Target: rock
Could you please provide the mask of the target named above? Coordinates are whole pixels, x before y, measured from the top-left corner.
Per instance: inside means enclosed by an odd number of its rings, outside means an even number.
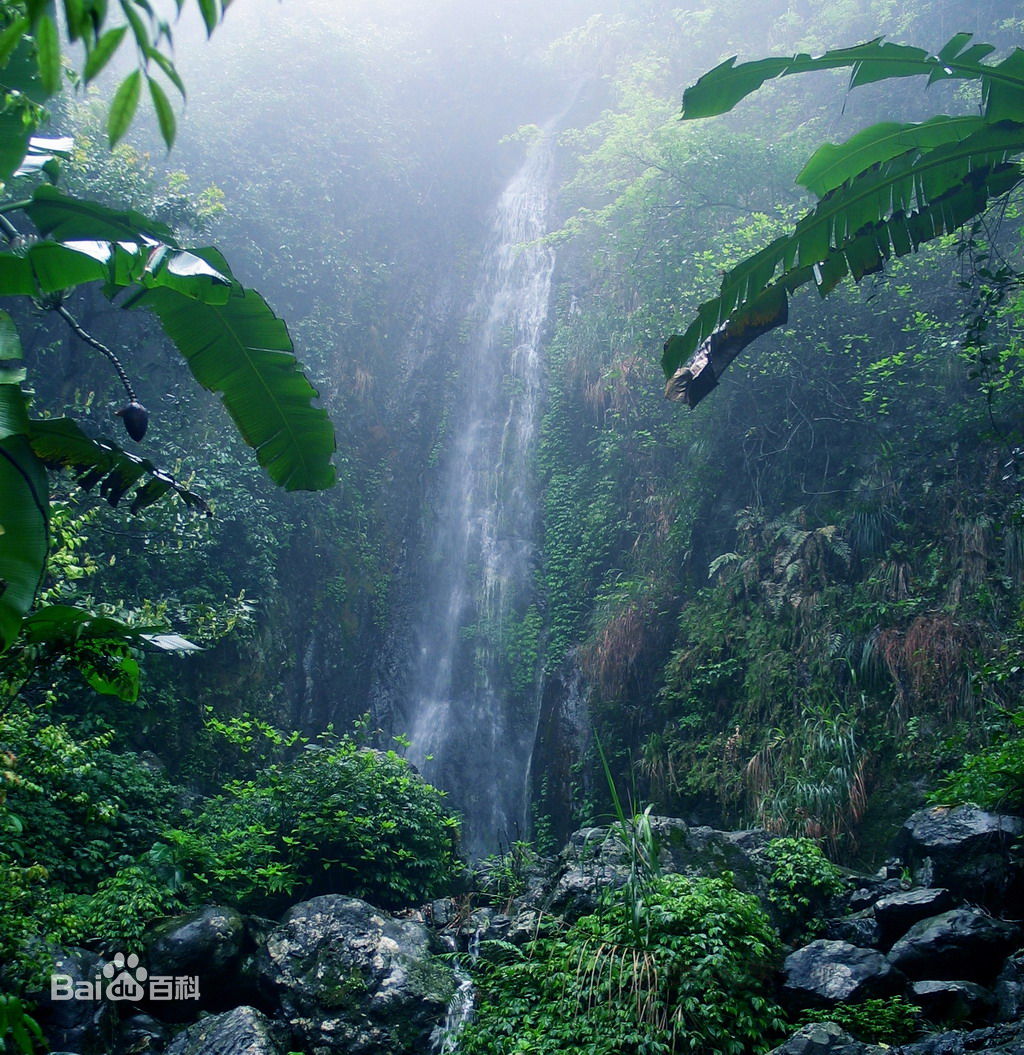
[[[725,871],[732,872],[738,889],[757,894],[763,893],[770,870],[769,863],[758,859],[757,852],[771,840],[770,834],[760,829],[725,833],[708,827],[691,827],[679,818],[650,817],[651,827],[659,845],[659,866],[663,872],[697,876],[718,876]],[[630,869],[629,853],[616,828],[583,828],[573,834],[563,855],[563,864],[554,881],[544,887],[540,904],[535,906],[575,919],[597,910],[601,890],[621,888],[627,880]]]
[[[105,959],[82,948],[52,949],[51,987],[47,993],[32,994],[38,1008],[32,1013],[42,1028],[52,1051],[76,1052],[80,1055],[105,1055],[111,1048],[116,1022],[116,1013],[113,1005],[102,996],[106,980],[102,973]],[[84,986],[91,989],[91,996],[82,995]],[[56,986],[53,980],[60,978]]]
[[[164,1051],[169,1035],[169,1028],[150,1015],[139,1013],[122,1020],[118,1030],[118,1050],[125,1053],[144,1053]]]
[[[1010,908],[1024,896],[1024,863],[1012,849],[1014,841],[1024,833],[1024,818],[990,813],[974,807],[962,806],[957,808],[933,807],[915,812],[905,823],[896,840],[897,849],[914,871],[916,881],[921,885],[946,887],[954,894],[997,912]]]
[[[259,1011],[247,1005],[225,1013],[207,1017],[188,1027],[175,1038],[165,1051],[165,1055],[283,1055],[284,1050],[274,1039],[272,1023]]]
[[[903,991],[905,984],[904,976],[878,951],[856,947],[846,942],[819,939],[787,956],[784,962],[782,993],[787,1003],[794,1007],[830,1007],[842,1003],[857,1003],[868,999],[893,995]]]
[[[881,897],[898,892],[904,889],[903,884],[898,879],[873,877],[867,880],[851,894],[848,900],[847,906],[849,913],[856,913],[872,907]]]
[[[256,955],[262,991],[279,1005],[291,1031],[293,1047],[323,1055],[361,1055],[426,1051],[432,1030],[444,1020],[448,1004],[457,987],[451,966],[435,954],[431,933],[423,923],[398,920],[360,900],[337,895],[324,895],[292,907]]]
[[[198,978],[199,1000],[152,1003],[151,1009],[162,1018],[181,1020],[193,1018],[199,1007],[226,1010],[238,1003],[236,982],[243,951],[246,928],[243,918],[235,909],[215,906],[205,906],[174,918],[156,929],[148,940],[146,956],[150,976]]]
[[[932,1022],[948,1024],[970,1024],[981,1026],[991,1022],[997,1006],[996,998],[990,991],[975,983],[958,980],[917,981],[912,985],[911,998],[921,1009],[927,1019]]]
[[[1012,1024],[987,1028],[970,1032],[954,1031],[935,1034],[915,1043],[898,1048],[900,1055],[1022,1055],[1024,1051],[1024,1023],[1017,1022]]]
[[[796,1032],[785,1042],[773,1050],[769,1055],[882,1055],[885,1049],[858,1041],[833,1022],[807,1024]]]
[[[1013,1021],[1024,1019],[1024,952],[1018,952],[1006,961],[998,977],[994,990],[998,1006],[997,1016],[1000,1021]]]
[[[889,951],[889,960],[911,978],[920,980],[943,979],[948,980],[963,979],[986,984],[994,979],[1006,955],[1012,948],[1019,935],[1018,926],[994,918],[977,909],[959,908],[916,923]]]
[[[920,888],[889,894],[879,899],[874,906],[874,914],[878,922],[884,947],[888,948],[912,926],[918,922],[953,909],[958,901],[946,888]]]
[[[831,940],[842,941],[861,948],[878,948],[881,943],[881,933],[879,925],[871,909],[865,909],[855,914],[826,921],[825,937]]]

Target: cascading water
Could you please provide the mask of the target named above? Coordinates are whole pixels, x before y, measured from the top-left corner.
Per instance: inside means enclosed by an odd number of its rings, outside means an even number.
[[[451,421],[451,444],[440,491],[419,609],[412,632],[413,662],[405,713],[411,745],[409,756],[428,781],[449,792],[451,802],[464,816],[463,846],[476,857],[526,833],[528,771],[537,726],[536,643],[540,617],[531,605],[536,512],[531,469],[543,379],[541,344],[547,315],[555,252],[540,241],[546,232],[554,149],[553,122],[532,142],[526,159],[500,198],[476,298],[476,324],[466,348],[465,394]]]

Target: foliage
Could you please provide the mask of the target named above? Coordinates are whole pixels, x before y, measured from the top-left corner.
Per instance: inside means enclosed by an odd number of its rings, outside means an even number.
[[[971,803],[984,809],[1024,812],[1024,710],[1002,713],[1005,724],[995,743],[979,751],[967,754],[958,767],[943,778],[929,796],[929,802],[942,805]]]
[[[981,215],[992,201],[1015,187],[1023,175],[1012,159],[1024,150],[1024,51],[1018,48],[996,65],[980,61],[997,49],[990,44],[971,44],[971,34],[958,33],[934,57],[920,49],[877,40],[829,52],[818,58],[767,59],[736,66],[734,57],[712,70],[684,93],[683,120],[724,113],[770,78],[843,67],[852,68],[850,88],[895,77],[926,76],[929,84],[954,77],[980,80],[984,102],[980,117],[939,116],[920,124],[885,123],[869,127],[839,146],[821,146],[804,168],[797,181],[817,195],[820,201],[791,231],[730,269],[723,278],[719,295],[701,306],[686,333],[667,340],[662,365],[669,384],[665,394],[695,404],[715,385],[723,369],[756,337],[787,322],[788,293],[813,280],[823,297],[849,274],[857,281],[880,270],[890,257],[906,255],[928,241],[958,229]]]
[[[77,288],[101,282],[108,297],[125,294],[124,306],[150,306],[182,353],[200,384],[219,392],[245,440],[257,449],[259,460],[274,480],[289,489],[329,487],[333,480],[334,433],[324,412],[310,405],[316,393],[298,367],[286,329],[258,294],[239,285],[216,250],[182,250],[169,227],[131,210],[116,210],[65,194],[50,185],[59,175],[57,156],[69,153],[71,142],[31,138],[46,116],[40,105],[61,86],[61,52],[53,4],[14,0],[4,6],[0,63],[6,107],[0,131],[0,182],[19,176],[47,179],[27,197],[3,203],[0,227],[8,245],[0,253],[0,288],[5,294],[25,296],[60,315],[80,340],[105,356],[117,370],[130,402],[119,412],[132,438],[141,441],[149,418],[116,354],[81,327],[64,303]],[[93,440],[72,424],[33,424],[28,417],[23,349],[12,317],[0,315],[0,481],[7,499],[0,555],[0,576],[6,584],[0,600],[0,651],[11,646],[40,586],[49,544],[48,485],[42,462],[73,465],[90,486],[99,481],[112,504],[145,476],[132,501],[136,511],[170,491],[199,505],[170,475],[104,441]],[[70,39],[86,44],[85,80],[95,76],[111,58],[130,28],[138,49],[140,68],[128,74],[115,94],[108,129],[112,144],[123,135],[134,115],[145,72],[165,141],[174,139],[174,116],[162,86],[149,72],[151,62],[183,92],[182,82],[161,44],[170,44],[171,31],[147,3],[125,0],[120,6],[128,24],[106,30],[107,3],[68,0],[63,10]],[[198,0],[209,31],[223,15],[222,0]],[[18,215],[35,229],[22,231],[9,217]]]
[[[17,1052],[23,1055],[33,1055],[37,1045],[44,1043],[43,1032],[36,1020],[30,1015],[26,1006],[17,996],[0,992],[0,1053]]]
[[[504,961],[482,963],[479,981],[481,1000],[477,1015],[460,1036],[460,1049],[471,1055],[519,1052],[664,1053],[696,1050],[732,1055],[766,1046],[781,1026],[779,1012],[768,995],[777,940],[755,898],[736,891],[729,874],[715,879],[689,879],[672,874],[653,881],[647,903],[644,942],[634,942],[630,907],[621,905],[602,915],[587,916],[565,929],[555,924],[523,950],[508,950]]]
[[[919,1008],[903,997],[896,996],[887,998],[874,998],[855,1005],[839,1005],[833,1008],[802,1012],[802,1019],[807,1022],[833,1021],[863,1043],[893,1046],[909,1043],[918,1037],[922,1031],[922,1016]]]
[[[787,940],[803,938],[815,929],[814,915],[827,910],[830,900],[843,891],[844,885],[841,872],[824,854],[819,846],[810,839],[786,837],[772,840],[765,848],[764,855],[772,865],[767,900],[779,915],[782,937]]]
[[[230,782],[223,793],[206,802],[187,827],[176,828],[167,835],[199,896],[225,900],[253,911],[272,911],[293,900],[330,892],[364,897],[383,907],[402,907],[435,897],[453,875],[458,824],[444,809],[443,796],[420,778],[396,752],[378,752],[360,746],[353,738],[324,735],[319,743],[306,743],[292,760],[273,763],[254,778]]]

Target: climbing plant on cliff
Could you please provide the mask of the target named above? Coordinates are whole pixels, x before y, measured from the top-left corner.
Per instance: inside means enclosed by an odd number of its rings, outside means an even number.
[[[796,179],[819,200],[794,228],[725,272],[718,295],[701,305],[685,333],[668,338],[662,359],[667,397],[695,406],[717,383],[723,369],[757,337],[787,322],[789,295],[812,280],[823,297],[849,275],[856,281],[881,270],[888,259],[908,254],[924,243],[976,221],[992,202],[1024,181],[1019,155],[1024,151],[1024,51],[1017,47],[997,64],[983,61],[996,49],[959,32],[934,56],[923,50],[878,39],[813,58],[805,54],[736,64],[735,56],[704,75],[684,93],[682,119],[690,120],[724,114],[770,79],[815,71],[850,68],[850,88],[894,78],[925,76],[929,84],[954,78],[980,82],[982,97],[981,113],[969,116],[939,115],[920,123],[882,122],[868,127],[841,144],[824,144],[812,156]]]

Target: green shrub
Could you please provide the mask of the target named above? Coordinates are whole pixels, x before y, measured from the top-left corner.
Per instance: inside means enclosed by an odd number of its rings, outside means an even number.
[[[1024,812],[1024,710],[1005,714],[1008,726],[1005,739],[974,754],[967,755],[958,769],[946,776],[929,796],[929,801],[935,804],[973,804],[985,809],[1001,809]]]
[[[673,875],[652,879],[645,902],[646,939],[638,945],[633,939],[632,905],[620,903],[616,911],[585,917],[567,929],[553,928],[522,950],[505,945],[502,957],[481,960],[479,984],[481,999],[477,1016],[460,1037],[460,1050],[469,1055],[512,1055],[516,1053],[585,1053],[589,1055],[659,1055],[693,1050],[710,1055],[734,1055],[766,1047],[783,1022],[770,996],[770,978],[777,951],[777,938],[755,897],[736,891],[730,874],[719,878],[689,878]]]
[[[803,1022],[834,1022],[862,1042],[873,1044],[900,1045],[914,1040],[922,1031],[922,1016],[919,1008],[905,999],[898,997],[871,999],[855,1005],[841,1005],[834,1008],[809,1011],[803,1014]]]
[[[767,900],[774,911],[784,938],[793,939],[810,935],[818,926],[815,916],[826,908],[830,899],[842,892],[844,886],[841,870],[827,858],[816,842],[803,836],[773,839],[764,849],[764,855],[772,865]]]
[[[324,893],[342,893],[364,898],[386,909],[416,904],[440,893],[451,880],[455,859],[458,824],[445,808],[443,794],[425,783],[397,753],[372,751],[343,736],[305,747],[292,761],[274,764],[254,779],[230,783],[222,794],[208,801],[191,824],[167,833],[199,896],[227,901],[251,911],[272,912],[297,899]]]

